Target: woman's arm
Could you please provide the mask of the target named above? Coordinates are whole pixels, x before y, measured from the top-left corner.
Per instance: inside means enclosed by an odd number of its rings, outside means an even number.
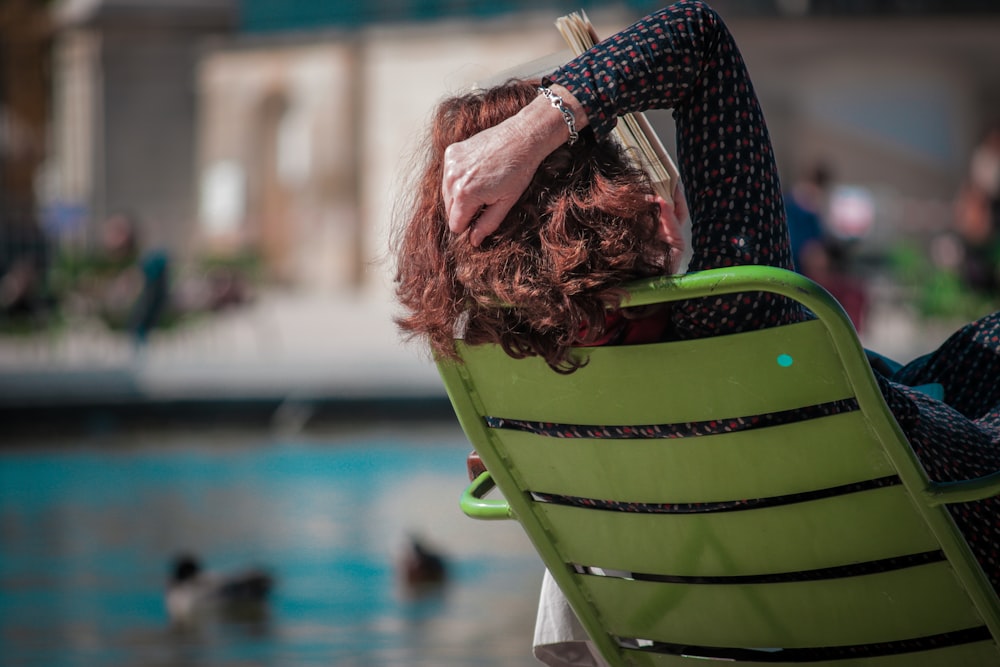
[[[673,108],[677,131],[678,160],[692,219],[693,229],[691,271],[738,264],[767,264],[790,268],[789,246],[779,179],[766,124],[740,52],[721,18],[702,2],[680,2],[647,17],[554,72],[550,79],[566,87],[581,105],[596,133],[610,132],[618,116],[629,112],[657,108]]]
[[[604,41],[555,72],[547,80],[574,113],[579,129],[590,123],[597,134],[609,134],[619,116],[632,111],[672,108],[677,123],[679,160],[695,230],[722,221],[733,233],[725,246],[695,237],[692,269],[729,264],[762,264],[788,265],[781,193],[767,128],[739,50],[721,18],[703,2],[687,0],[658,11]],[[478,215],[474,244],[494,230],[526,187],[541,161],[569,137],[560,113],[541,96],[508,121],[448,148],[442,190],[451,230],[461,234]]]
[[[692,257],[688,270],[755,264],[792,268],[781,189],[768,130],[745,64],[733,37],[717,13],[699,0],[684,0],[648,16],[555,71],[545,83],[563,87],[562,96],[573,109],[579,125],[589,124],[598,135],[610,132],[620,114],[657,108],[672,108],[677,130],[678,160],[692,219]],[[524,189],[542,160],[569,136],[562,117],[544,98],[539,98],[503,125],[465,140],[450,156],[443,187],[452,231],[461,232],[479,215],[472,241],[476,244],[497,227]],[[692,336],[779,324],[799,317],[783,298],[739,295],[725,299],[693,301],[675,311],[680,332]]]

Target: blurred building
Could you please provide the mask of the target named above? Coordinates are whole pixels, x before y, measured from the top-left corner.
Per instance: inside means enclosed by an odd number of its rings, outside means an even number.
[[[49,54],[52,30],[46,6],[38,0],[8,0],[0,4],[0,205],[6,210],[13,208],[24,208],[32,204],[34,173],[44,156],[49,104],[48,86]]]
[[[406,161],[435,102],[447,92],[455,92],[496,71],[563,48],[547,14],[476,21],[380,24],[350,30],[335,28],[305,32],[244,33],[205,51],[200,68],[200,236],[207,245],[256,244],[272,276],[290,282],[303,282],[335,289],[384,283],[383,258],[391,210],[404,186]]]
[[[50,99],[48,73],[50,69],[51,24],[46,5],[40,0],[6,0],[0,3],[0,324],[11,312],[33,312],[40,306],[42,278],[48,264],[48,251],[35,217],[34,181],[37,170],[45,158]]]
[[[388,282],[384,258],[390,222],[423,128],[437,99],[506,69],[565,49],[552,21],[566,12],[585,7],[601,34],[610,34],[660,5],[647,2],[424,0],[420,2],[289,2],[277,0],[111,0],[68,0],[59,13],[54,72],[55,105],[49,163],[42,179],[45,203],[97,220],[122,207],[154,222],[165,243],[182,254],[250,249],[259,254],[269,276],[285,282],[325,289],[384,288]],[[1000,110],[1000,11],[993,2],[934,2],[930,0],[718,0],[712,3],[726,18],[744,51],[766,112],[786,181],[801,166],[820,158],[830,163],[840,182],[866,185],[878,200],[877,225],[887,236],[909,227],[944,226],[973,144]],[[671,144],[669,114],[656,114],[653,119]]]
[[[194,230],[197,99],[195,73],[202,42],[209,36],[232,31],[236,25],[235,0],[64,0],[53,8],[55,34],[52,73],[53,110],[47,163],[37,182],[51,232],[74,242],[93,243],[103,219],[125,210],[140,220],[143,243],[161,245],[181,251],[191,250],[185,243]]]

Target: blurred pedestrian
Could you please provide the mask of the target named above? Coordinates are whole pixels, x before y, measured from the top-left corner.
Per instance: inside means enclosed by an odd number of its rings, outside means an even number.
[[[829,194],[833,177],[831,168],[825,162],[819,161],[807,168],[784,196],[793,265],[794,269],[823,286],[841,303],[857,330],[862,332],[869,301],[867,291],[862,282],[852,275],[849,264],[850,246],[848,241],[835,237],[830,231],[826,216],[829,204]]]
[[[40,322],[50,311],[53,304],[48,283],[48,276],[50,249],[49,244],[33,215],[14,210],[0,211],[0,322],[16,320]]]
[[[143,279],[142,288],[132,307],[129,324],[129,329],[136,347],[143,347],[147,342],[149,333],[160,323],[169,301],[169,282],[170,276],[168,255],[163,250],[155,250],[147,253],[141,258],[140,267]]]
[[[992,295],[1000,289],[1000,189],[1000,123],[988,130],[980,144],[974,149],[969,166],[968,173],[956,200],[955,221],[956,230],[963,244],[964,256],[961,267],[964,280],[972,289]]]
[[[140,220],[132,213],[120,212],[110,216],[104,221],[101,231],[101,261],[105,266],[108,273],[101,297],[101,307],[104,318],[115,328],[123,328],[130,334],[137,349],[144,347],[152,330],[161,323],[170,301],[170,263],[168,254],[162,249],[141,250]]]
[[[809,260],[816,258],[816,253],[822,250],[825,243],[826,234],[824,222],[824,214],[832,172],[824,162],[818,162],[805,170],[785,195],[785,202],[792,256],[793,266],[796,271],[806,274]]]

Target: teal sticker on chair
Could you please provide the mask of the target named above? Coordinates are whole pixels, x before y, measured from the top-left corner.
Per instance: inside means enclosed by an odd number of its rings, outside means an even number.
[[[794,362],[793,357],[787,354],[780,354],[777,358],[777,362],[779,366],[787,368],[791,366]]]

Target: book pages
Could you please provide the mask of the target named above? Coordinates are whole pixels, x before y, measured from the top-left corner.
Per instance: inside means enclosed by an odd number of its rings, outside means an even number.
[[[679,180],[679,174],[676,166],[649,122],[643,114],[637,112],[624,115],[620,118],[615,130],[615,135],[622,144],[629,148],[641,168],[645,169],[650,176],[657,191],[668,203],[673,203],[673,195],[674,187]],[[555,25],[574,54],[579,55],[587,51],[599,41],[595,29],[583,10],[558,18]]]

